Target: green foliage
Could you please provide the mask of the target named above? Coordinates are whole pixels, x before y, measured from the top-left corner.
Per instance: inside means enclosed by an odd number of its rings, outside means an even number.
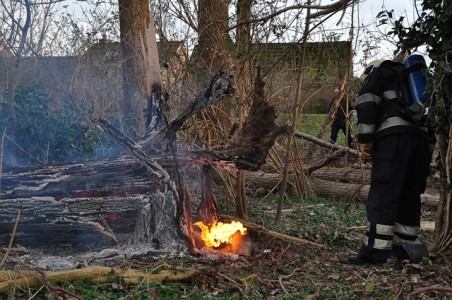
[[[71,282],[51,283],[55,286],[60,286],[64,289],[77,295],[84,299],[88,300],[92,299],[101,300],[126,299],[140,300],[155,299],[167,300],[178,299],[207,299],[195,291],[188,290],[186,286],[178,283],[170,284],[145,283],[141,284],[126,284],[120,279],[110,278],[108,283],[95,283],[84,280],[79,280]],[[31,289],[38,294],[34,294],[35,299],[53,299],[50,294],[45,288],[38,291]],[[14,299],[28,299],[30,291],[16,291]],[[227,297],[217,297],[211,298],[219,300],[239,299],[241,298]],[[0,294],[0,300],[11,299],[5,294]]]
[[[250,217],[261,221],[268,229],[280,232],[285,232],[290,235],[314,240],[319,243],[329,244],[331,246],[354,246],[353,242],[346,238],[347,228],[363,225],[366,219],[364,206],[360,203],[350,203],[340,200],[334,200],[315,195],[303,200],[294,196],[285,198],[284,207],[292,207],[291,213],[284,213],[284,222],[277,225],[274,224],[274,209],[278,200],[278,195],[271,195],[264,200],[265,204],[268,208],[262,212],[262,210],[250,209]],[[262,202],[262,199],[251,199],[249,203],[251,209],[256,205],[262,207],[264,203],[255,204],[256,201]]]
[[[9,140],[5,140],[5,164],[29,164],[55,162],[62,162],[67,160],[69,156],[74,157],[81,155],[86,152],[85,135],[87,131],[87,126],[83,125],[80,118],[74,110],[67,109],[65,110],[50,111],[49,106],[52,100],[46,94],[42,93],[35,87],[28,86],[17,88],[15,92],[16,130],[14,136],[10,136],[13,141]],[[8,134],[11,129],[11,120],[5,103],[1,103],[0,114],[0,128]]]
[[[187,268],[204,268],[203,273],[183,283],[155,283],[127,284],[120,278],[112,278],[106,283],[93,283],[89,281],[63,282],[52,282],[53,286],[63,288],[74,293],[87,300],[94,299],[104,300],[111,299],[212,299],[219,300],[248,299],[252,300],[265,299],[392,299],[404,298],[412,290],[428,285],[450,286],[450,275],[449,264],[426,260],[419,264],[399,264],[394,261],[383,266],[361,267],[351,266],[344,263],[344,259],[358,247],[365,231],[350,228],[366,224],[365,203],[339,201],[318,196],[314,196],[304,200],[294,197],[286,198],[283,224],[274,226],[274,212],[278,196],[250,199],[250,221],[261,225],[268,229],[328,245],[327,249],[317,250],[307,247],[292,245],[289,249],[288,244],[259,234],[252,235],[256,240],[257,252],[250,257],[236,260],[226,259],[215,260],[189,256],[176,258],[175,261],[168,257],[149,265],[149,274],[152,270],[171,269],[167,266],[183,266]],[[0,300],[13,299],[55,299],[46,287],[34,287],[29,289],[16,289],[14,293],[0,295]],[[246,291],[240,280],[254,274],[258,277],[246,297],[237,290],[237,282]],[[422,231],[422,241],[433,232]],[[439,295],[430,299],[445,299]],[[279,287],[285,286],[285,291]]]
[[[410,27],[404,27],[403,23],[404,17],[395,20],[393,30],[388,33],[399,38],[398,49],[405,49],[416,50],[422,46],[426,46],[428,55],[432,61],[430,67],[431,75],[429,84],[429,88],[432,95],[432,122],[438,132],[443,130],[447,132],[449,128],[452,117],[452,113],[449,108],[452,102],[452,70],[450,64],[450,52],[452,49],[452,16],[452,4],[444,9],[442,6],[442,0],[424,0],[422,3],[422,11],[420,11],[418,18]],[[392,12],[387,11],[379,13],[378,17],[382,20],[391,19],[393,18]],[[445,101],[440,105],[433,105],[439,101]]]
[[[325,121],[327,115],[325,114],[303,114],[300,119],[300,127],[299,127],[301,132],[311,135],[316,136],[320,130],[322,126]]]
[[[118,147],[106,136],[90,129],[81,115],[74,107],[67,103],[63,109],[57,110],[50,109],[53,100],[43,93],[35,86],[17,87],[15,92],[16,130],[13,135],[11,131],[11,119],[8,114],[7,103],[0,103],[0,130],[5,131],[9,139],[5,139],[3,161],[5,165],[20,165],[73,162],[88,159],[102,159],[119,153]],[[129,129],[121,127],[120,118],[113,116],[109,121],[115,126],[124,130],[134,137],[134,133]]]

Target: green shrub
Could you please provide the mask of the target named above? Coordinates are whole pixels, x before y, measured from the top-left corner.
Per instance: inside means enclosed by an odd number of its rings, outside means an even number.
[[[7,103],[0,103],[0,129],[5,132],[7,136],[3,150],[3,164],[8,165],[22,165],[73,162],[92,158],[101,159],[119,153],[119,148],[104,135],[90,129],[80,112],[70,103],[65,103],[65,108],[58,110],[48,109],[53,100],[43,93],[35,86],[17,87],[15,93],[16,129],[14,133],[11,132],[11,120],[8,114]],[[113,117],[110,121],[114,122]]]

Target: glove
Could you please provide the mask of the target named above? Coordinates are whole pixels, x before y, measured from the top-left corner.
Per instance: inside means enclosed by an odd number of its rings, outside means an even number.
[[[373,145],[372,143],[369,143],[365,144],[359,144],[359,151],[361,154],[362,159],[365,161],[370,161],[372,160],[371,156],[371,152]]]

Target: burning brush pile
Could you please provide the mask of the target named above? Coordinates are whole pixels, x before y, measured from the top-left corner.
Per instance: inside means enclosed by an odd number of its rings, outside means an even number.
[[[256,89],[251,109],[242,131],[234,140],[220,152],[202,151],[175,151],[168,153],[156,151],[156,145],[161,145],[175,139],[176,134],[186,120],[208,105],[215,103],[233,92],[230,76],[218,72],[213,78],[208,88],[180,115],[159,130],[146,133],[144,137],[135,142],[104,120],[91,120],[125,151],[121,155],[112,159],[100,161],[89,161],[66,165],[34,167],[16,167],[3,170],[0,206],[0,245],[7,245],[6,253],[20,249],[21,253],[32,256],[69,256],[74,266],[81,262],[106,264],[109,258],[150,259],[167,254],[194,253],[203,248],[225,253],[250,254],[252,248],[248,229],[239,221],[219,222],[211,187],[204,187],[201,206],[195,219],[202,222],[192,222],[192,206],[190,196],[179,168],[201,166],[205,173],[202,185],[209,185],[208,170],[214,165],[230,170],[258,170],[263,163],[277,136],[284,133],[286,129],[275,124],[275,110],[265,100],[263,89],[264,84],[258,76],[256,80]],[[52,269],[51,265],[42,268]]]

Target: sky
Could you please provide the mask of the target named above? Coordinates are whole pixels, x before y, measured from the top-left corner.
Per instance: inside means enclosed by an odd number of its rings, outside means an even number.
[[[393,0],[389,1],[381,0],[367,0],[359,2],[358,6],[358,13],[355,12],[355,27],[359,24],[370,24],[382,10],[394,10],[393,14],[397,18],[404,15],[405,19],[406,25],[413,22],[416,19],[415,0]],[[375,44],[379,49],[375,51],[375,56],[364,59],[361,49],[356,49],[355,65],[354,67],[355,75],[359,75],[364,69],[363,64],[367,63],[374,59],[392,59],[396,49],[394,37],[388,35],[384,36]],[[391,30],[391,26],[387,25],[377,26],[372,24],[369,28],[370,31],[386,33]],[[363,31],[355,31],[355,35],[359,35],[354,40],[365,38],[366,34],[368,36],[370,35]],[[421,1],[417,1],[419,6],[420,2]]]
[[[364,12],[365,9],[366,13],[367,13],[371,15],[376,16],[383,6],[384,6],[389,9],[394,9],[395,12],[402,12],[406,11],[410,13],[412,12],[413,4],[413,0],[395,0],[391,1],[377,0],[366,0],[361,5]]]

